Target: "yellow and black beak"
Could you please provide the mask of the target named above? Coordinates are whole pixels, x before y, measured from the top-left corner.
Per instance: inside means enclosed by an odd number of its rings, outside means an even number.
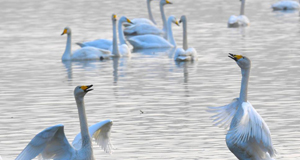
[[[131,22],[127,17],[127,22],[131,24],[133,24],[133,22]]]
[[[94,85],[88,85],[86,86],[81,86],[81,88],[84,92],[88,92],[94,90],[90,88]]]
[[[244,57],[241,55],[237,55],[229,53],[229,56],[228,57],[236,61],[237,61],[242,58]]]
[[[67,29],[64,29],[63,33],[61,35],[67,34]]]
[[[166,4],[171,4],[173,3],[168,0],[166,0]]]
[[[178,26],[179,26],[179,24],[177,20],[176,20],[175,24]]]

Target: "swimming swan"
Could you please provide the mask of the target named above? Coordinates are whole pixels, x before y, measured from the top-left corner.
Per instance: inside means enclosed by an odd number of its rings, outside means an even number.
[[[119,39],[120,43],[118,46],[117,37],[117,32],[116,27],[117,15],[113,14],[112,15],[113,34],[113,40],[100,39],[88,42],[80,43],[76,43],[78,44],[82,47],[84,48],[85,47],[90,46],[98,48],[105,49],[107,48],[112,54],[109,56],[131,56],[131,52],[126,42],[122,27],[123,22],[132,23],[129,19],[124,16],[122,16],[119,20],[118,25]],[[103,48],[100,48],[103,46],[103,41],[105,45],[110,45]],[[106,42],[111,42],[109,43]]]
[[[105,58],[108,58],[110,54],[110,51],[93,47],[87,47],[78,49],[73,52],[73,54],[71,54],[71,30],[69,27],[65,27],[65,28],[62,34],[61,35],[67,34],[67,39],[66,48],[64,53],[62,57],[62,61],[81,60],[97,60]]]
[[[280,1],[272,5],[273,10],[296,10],[300,8],[300,6],[299,2],[293,1]]]
[[[70,145],[65,135],[64,130],[64,126],[61,124],[50,127],[44,130],[35,136],[18,156],[15,160],[29,160],[34,158],[38,155],[44,159],[65,160],[94,160],[92,145],[92,139],[93,137],[99,146],[107,152],[111,154],[112,145],[110,141],[110,132],[112,124],[112,120],[107,120],[97,123],[93,125],[88,128],[87,118],[85,112],[84,98],[85,94],[94,89],[91,89],[92,85],[87,86],[77,86],[74,91],[74,94],[78,110],[80,125],[81,133],[78,134],[73,141],[72,145]]]
[[[164,34],[165,39],[168,36],[165,34],[167,30],[167,22],[164,10],[164,5],[169,4],[173,4],[168,0],[160,0],[160,10],[163,23],[163,28],[162,30],[160,29],[154,24],[150,21],[144,21],[146,20],[138,21],[133,21],[133,24],[126,26],[126,28],[124,30],[125,35],[142,35],[149,34],[160,35]]]
[[[198,59],[197,51],[193,48],[188,48],[187,35],[187,19],[185,15],[182,15],[179,22],[181,23],[182,21],[183,25],[183,48],[177,48],[174,56],[174,60],[179,61],[193,61]]]
[[[167,36],[168,34],[167,40],[159,36],[155,35],[141,35],[132,37],[128,39],[129,43],[136,49],[141,48],[165,48],[176,47],[176,43],[173,36],[172,27],[172,23],[174,23],[179,26],[179,24],[175,17],[176,16],[170,16],[167,23],[168,25]]]
[[[272,144],[270,131],[267,125],[262,118],[257,112],[247,99],[248,84],[250,73],[251,63],[250,59],[242,55],[238,55],[230,54],[229,57],[236,61],[236,62],[241,69],[242,77],[240,96],[239,98],[235,98],[230,104],[224,106],[218,107],[210,107],[210,112],[217,113],[213,118],[216,125],[220,125],[226,128],[230,125],[229,131],[226,136],[226,142],[227,146],[232,153],[239,159],[246,160],[246,159],[257,160],[270,160],[275,156],[276,152]]]
[[[241,6],[240,15],[238,16],[233,15],[229,18],[228,23],[228,27],[233,27],[248,26],[250,23],[249,19],[244,15],[245,1],[246,0],[240,0],[241,2]]]

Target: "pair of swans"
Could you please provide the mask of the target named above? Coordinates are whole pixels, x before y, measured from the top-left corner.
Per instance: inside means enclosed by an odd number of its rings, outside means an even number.
[[[126,56],[131,56],[131,52],[127,44],[126,43],[122,27],[122,24],[125,22],[132,23],[129,19],[124,16],[123,16],[119,19],[119,23],[118,27],[120,44],[118,46],[117,36],[116,25],[117,17],[114,13],[112,16],[113,32],[113,40],[100,39],[98,40],[87,42],[82,43],[78,43],[82,48],[75,51],[71,55],[71,29],[68,27],[65,28],[62,34],[66,34],[68,35],[67,39],[67,43],[65,52],[62,57],[63,62],[64,61],[71,60],[85,60],[106,59],[113,56],[115,57]]]
[[[125,26],[124,33],[127,35],[142,35],[149,34],[160,35],[164,35],[165,40],[167,36],[167,31],[168,25],[167,27],[167,22],[164,10],[164,6],[167,4],[173,4],[168,0],[160,0],[160,10],[163,23],[163,29],[159,29],[156,25],[156,23],[154,20],[151,10],[150,3],[153,0],[147,0],[147,4],[148,12],[150,20],[145,18],[137,18],[132,20],[133,24],[125,24]]]
[[[287,1],[280,1],[272,5],[273,10],[296,10],[300,8],[300,6],[299,2],[295,1],[290,1],[291,0]]]
[[[74,91],[74,95],[76,102],[78,110],[80,125],[81,132],[77,135],[73,141],[72,145],[70,145],[65,135],[64,130],[64,126],[61,124],[50,127],[44,130],[35,136],[18,156],[15,160],[28,160],[33,159],[38,156],[43,159],[66,160],[94,160],[92,144],[92,138],[94,138],[97,144],[108,153],[111,153],[112,147],[110,140],[110,132],[112,124],[112,120],[106,120],[95,124],[89,127],[88,126],[85,110],[84,100],[84,96],[91,90],[92,85],[87,86],[77,86]]]
[[[267,125],[262,118],[257,112],[247,99],[248,85],[249,78],[250,74],[251,63],[250,59],[242,55],[238,55],[230,54],[229,57],[236,61],[236,62],[241,69],[242,77],[241,87],[240,94],[239,98],[234,99],[230,104],[224,106],[218,107],[210,107],[210,112],[218,113],[213,117],[215,125],[220,125],[226,128],[230,125],[229,131],[227,132],[226,139],[226,143],[230,151],[239,159],[264,160],[271,160],[275,156],[276,152],[272,144],[270,131]]]
[[[244,15],[245,1],[247,0],[240,0],[241,2],[240,15],[238,16],[233,15],[229,18],[228,23],[228,27],[234,27],[232,28],[243,26],[248,26],[250,23],[249,19]]]

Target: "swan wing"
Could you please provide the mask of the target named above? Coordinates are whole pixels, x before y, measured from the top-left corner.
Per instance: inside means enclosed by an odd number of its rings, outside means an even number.
[[[299,2],[293,1],[280,1],[272,5],[273,10],[290,10],[299,9],[300,7],[300,6]]]
[[[144,18],[134,18],[136,19],[132,19],[131,21],[133,24],[125,22],[123,25],[126,27],[131,26],[142,24],[147,24],[155,26],[155,25],[151,20]]]
[[[276,151],[273,147],[271,139],[271,137],[269,129],[267,125],[262,118],[256,111],[252,105],[248,102],[243,102],[242,106],[243,112],[243,114],[240,120],[236,126],[228,131],[228,134],[230,134],[232,138],[232,142],[235,143],[243,143],[252,139],[256,140],[256,143],[259,144],[260,149],[261,149],[269,153],[271,157],[273,157]]]
[[[129,26],[124,29],[124,34],[127,35],[143,35],[147,34],[162,35],[164,32],[160,29],[156,27],[158,26],[148,24],[146,23],[140,23],[142,24],[137,24],[130,26]]]
[[[129,43],[135,48],[169,48],[173,47],[173,45],[163,38],[159,36],[155,35],[138,35],[140,36],[135,36],[128,39]]]
[[[234,98],[232,102],[224,106],[218,107],[208,107],[208,112],[215,113],[217,114],[211,117],[213,120],[215,126],[225,127],[223,128],[228,129],[234,116],[237,111],[238,107],[238,98]]]
[[[89,127],[89,133],[91,137],[93,137],[97,144],[106,152],[111,154],[112,153],[112,149],[113,147],[110,141],[110,135],[111,127],[113,123],[111,120],[104,120]],[[79,133],[74,139],[72,144],[76,149],[81,148],[81,141],[82,141],[81,137],[81,133]]]
[[[75,152],[74,149],[69,143],[64,133],[64,126],[62,125],[55,125],[44,130],[35,136],[18,156],[15,160],[26,160],[33,159],[40,154],[41,154],[44,159],[47,159],[52,158],[50,159],[56,158],[71,159],[72,154]]]
[[[91,41],[80,43],[75,43],[81,47],[94,47],[103,49],[108,50],[109,50],[109,48],[112,44],[112,40],[102,39],[99,39]]]

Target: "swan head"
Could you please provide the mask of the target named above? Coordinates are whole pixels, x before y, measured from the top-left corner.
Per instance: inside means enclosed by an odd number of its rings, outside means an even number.
[[[184,15],[182,15],[179,21],[179,23],[185,22],[186,20],[186,16]]]
[[[238,65],[241,69],[249,69],[251,66],[251,62],[249,58],[245,56],[239,55],[237,55],[229,53],[229,54],[228,58],[229,57],[234,60],[235,60]]]
[[[179,22],[177,20],[175,16],[171,15],[168,19],[168,21],[170,21],[175,24],[179,26]]]
[[[161,0],[160,3],[160,4],[164,5],[167,4],[171,4],[173,3],[168,0]]]
[[[122,22],[120,23],[125,22],[132,24],[134,23],[132,22],[131,21],[131,20],[124,16],[123,16],[119,19],[119,23]]]
[[[77,97],[84,97],[86,93],[93,90],[93,89],[90,88],[94,85],[87,85],[85,86],[77,86],[74,90],[74,96]]]
[[[112,14],[112,21],[117,21],[117,15],[116,14]]]
[[[71,33],[71,29],[69,27],[65,27],[62,34],[60,35],[64,35],[65,34],[70,35]]]

